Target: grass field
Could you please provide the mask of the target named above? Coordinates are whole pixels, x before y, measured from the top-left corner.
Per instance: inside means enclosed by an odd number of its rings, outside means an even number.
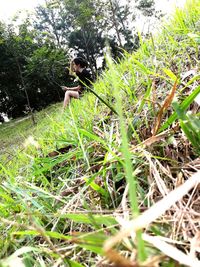
[[[94,85],[95,92],[110,105],[111,109],[89,92],[80,100],[73,100],[65,112],[61,114],[61,102],[35,114],[37,123],[34,127],[29,118],[11,121],[0,126],[1,150],[0,177],[1,181],[0,190],[0,250],[1,266],[69,266],[73,267],[90,266],[109,266],[122,267],[145,266],[200,266],[199,255],[199,235],[200,225],[199,221],[200,143],[200,108],[194,99],[200,94],[199,73],[200,43],[200,1],[190,0],[183,11],[178,9],[169,24],[163,24],[162,33],[147,40],[140,36],[140,49],[132,54],[126,54],[117,65],[107,54],[107,69]]]

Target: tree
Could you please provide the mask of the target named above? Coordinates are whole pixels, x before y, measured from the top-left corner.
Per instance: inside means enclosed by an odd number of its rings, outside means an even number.
[[[115,43],[112,38],[110,38],[105,30],[105,14],[106,6],[103,1],[93,0],[75,0],[64,0],[63,3],[65,10],[69,15],[69,19],[68,21],[71,31],[69,35],[69,41],[68,46],[74,51],[76,55],[81,55],[85,57],[89,63],[90,67],[93,72],[94,77],[98,71],[99,67],[97,63],[98,59],[104,56],[104,49],[106,46],[106,42],[112,44],[112,49]]]
[[[14,115],[15,113],[17,117],[21,113],[17,107],[23,105],[25,100],[25,96],[21,91],[21,84],[19,76],[15,58],[13,54],[13,51],[14,47],[10,47],[10,42],[9,40],[10,36],[7,31],[6,25],[2,25],[1,29],[0,56],[0,102],[1,100],[0,111],[1,113],[5,112],[6,113],[10,116],[12,116],[13,110],[15,110]]]
[[[46,6],[38,6],[36,10],[36,15],[34,19],[27,18],[24,22],[20,24],[17,32],[12,25],[8,26],[0,23],[0,114],[5,113],[10,117],[18,117],[29,111],[42,108],[51,103],[61,100],[63,94],[58,85],[64,83],[67,85],[71,82],[70,76],[66,76],[64,67],[68,65],[71,56],[80,55],[85,57],[89,63],[94,76],[105,66],[98,66],[98,59],[103,59],[106,46],[108,43],[111,49],[112,56],[116,59],[122,55],[124,50],[131,52],[139,46],[137,32],[135,31],[134,22],[136,17],[135,12],[138,11],[148,16],[155,15],[154,10],[154,0],[139,0],[122,2],[118,0],[46,0]]]
[[[137,14],[141,12],[145,16],[156,16],[154,0],[138,0],[132,1],[128,0],[123,2],[118,0],[104,0],[107,4],[106,19],[106,27],[108,32],[113,36],[113,30],[115,31],[116,39],[119,46],[123,49],[130,52],[137,49],[139,46],[139,40],[136,28],[136,24]]]
[[[0,113],[6,113],[8,116],[13,118],[18,117],[26,113],[30,113],[34,122],[33,110],[38,110],[50,104],[61,100],[63,92],[56,84],[55,80],[59,81],[62,84],[64,80],[64,66],[68,61],[63,50],[58,48],[52,43],[47,40],[41,44],[37,42],[38,33],[33,29],[30,30],[28,21],[20,25],[17,34],[12,24],[8,27],[1,27],[0,30],[0,102]]]
[[[135,12],[142,10],[145,15],[150,15],[155,8],[154,5],[154,0],[139,0],[122,2],[118,0],[65,0],[46,0],[46,7],[38,7],[37,12],[37,21],[35,24],[44,36],[43,35],[43,40],[48,38],[55,41],[58,47],[71,48],[77,54],[84,55],[88,61],[94,73],[98,71],[97,58],[103,57],[103,52],[107,43],[112,44],[111,49],[115,58],[120,56],[119,49],[120,47],[122,55],[123,50],[132,51],[138,48],[139,44],[137,33],[134,26],[135,19],[136,17]]]
[[[34,51],[32,55],[28,60],[28,62],[26,70],[27,78],[32,94],[31,100],[35,109],[40,109],[46,106],[51,103],[54,103],[58,101],[61,101],[63,97],[63,93],[59,86],[59,84],[66,82],[65,77],[67,76],[65,72],[66,72],[65,67],[68,63],[65,53],[62,49],[57,49],[52,47],[46,44],[41,47],[39,47]]]
[[[153,0],[136,0],[136,8],[141,11],[144,16],[149,16],[147,17],[155,15],[155,1]]]
[[[38,33],[38,39],[41,43],[48,42],[54,43],[55,46],[59,48],[67,47],[68,40],[67,42],[67,40],[69,36],[69,25],[68,20],[70,20],[58,1],[52,4],[52,1],[46,1],[46,6],[38,6],[36,9],[36,14],[35,18],[33,22],[34,27]]]
[[[15,69],[17,75],[18,81],[18,82],[15,86],[14,91],[18,90],[24,93],[24,98],[19,92],[18,96],[22,96],[18,99],[14,96],[17,94],[13,93],[14,94],[10,95],[10,99],[11,99],[13,103],[12,110],[12,117],[16,117],[21,108],[31,114],[31,117],[34,124],[35,124],[35,121],[31,106],[30,101],[28,90],[24,73],[27,57],[31,54],[35,45],[33,41],[32,37],[28,28],[30,26],[29,21],[28,19],[26,22],[19,27],[19,34],[17,35],[14,30],[13,26],[9,26],[7,32],[6,45],[6,49],[10,55],[10,59],[14,60],[13,61],[13,66]],[[22,101],[20,106],[19,103],[20,101]]]

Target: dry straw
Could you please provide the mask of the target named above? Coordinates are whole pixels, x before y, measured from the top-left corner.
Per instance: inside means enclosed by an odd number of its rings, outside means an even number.
[[[138,230],[146,228],[157,219],[167,211],[179,201],[192,189],[197,187],[200,182],[200,170],[193,175],[184,183],[177,188],[170,192],[159,201],[146,211],[135,219],[129,222],[123,223],[123,229],[116,235],[107,240],[104,245],[104,250],[107,257],[110,261],[115,263],[115,266],[125,267],[126,266],[148,266],[145,264],[138,265],[130,261],[119,254],[114,250],[114,246],[120,243],[126,238],[130,236],[134,239]],[[142,234],[142,238],[147,242],[152,244],[156,248],[163,252],[163,253],[181,264],[183,264],[186,266],[196,267],[200,266],[200,263],[195,256],[195,251],[199,251],[200,247],[199,243],[199,234],[198,232],[191,242],[190,254],[188,255],[184,253],[180,250],[176,248],[172,245],[166,242],[166,241],[163,237],[155,236],[151,236],[147,234]]]

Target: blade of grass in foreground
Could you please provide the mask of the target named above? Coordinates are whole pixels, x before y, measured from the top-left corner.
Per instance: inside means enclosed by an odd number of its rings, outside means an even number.
[[[74,128],[78,137],[80,144],[83,154],[85,160],[87,164],[88,168],[90,168],[90,166],[89,159],[88,159],[86,151],[83,144],[82,139],[79,132],[78,126],[76,124],[74,117],[73,112],[70,106],[69,107],[70,114],[74,125]]]
[[[13,254],[6,258],[1,260],[0,262],[0,266],[2,267],[23,266],[29,266],[25,264],[24,263],[23,255],[27,255],[30,252],[39,252],[40,250],[34,247],[25,247],[25,246],[15,251]]]
[[[132,210],[134,216],[138,216],[139,214],[138,202],[137,197],[137,183],[136,178],[133,171],[132,166],[131,154],[129,148],[128,140],[125,123],[125,119],[123,115],[122,100],[120,94],[119,96],[120,86],[119,79],[119,75],[116,71],[111,58],[112,57],[108,56],[107,59],[109,67],[110,68],[112,77],[111,77],[113,88],[114,94],[116,101],[117,112],[119,116],[120,129],[122,141],[122,152],[124,160],[124,167],[126,179],[129,186],[129,194],[130,202]],[[138,261],[143,262],[146,258],[146,254],[145,249],[144,242],[141,236],[141,231],[138,231],[137,234],[138,256]]]

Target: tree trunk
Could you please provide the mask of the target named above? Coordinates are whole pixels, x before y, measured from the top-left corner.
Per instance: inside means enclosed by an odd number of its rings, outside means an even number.
[[[30,105],[30,102],[27,90],[26,89],[26,84],[25,84],[21,69],[20,65],[17,58],[15,58],[17,65],[19,71],[20,77],[22,84],[26,97],[28,109],[29,113],[30,111],[31,119],[34,126],[36,123],[34,115],[32,109]]]

